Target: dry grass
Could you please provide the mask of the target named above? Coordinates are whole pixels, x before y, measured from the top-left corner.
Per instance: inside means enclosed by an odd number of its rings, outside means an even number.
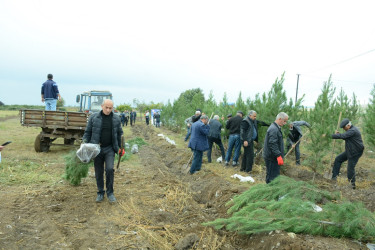
[[[17,116],[19,113],[19,111],[15,110],[0,110],[0,118],[10,117]]]

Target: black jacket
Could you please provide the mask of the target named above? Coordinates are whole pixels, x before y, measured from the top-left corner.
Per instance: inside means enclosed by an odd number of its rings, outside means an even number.
[[[280,156],[284,157],[284,145],[282,132],[280,127],[274,122],[269,126],[269,127],[266,134],[264,143],[263,154],[263,158],[266,159],[272,160],[276,160],[277,157]]]
[[[361,134],[358,128],[354,126],[351,126],[346,132],[339,134],[334,134],[332,135],[332,139],[341,139],[345,140],[345,151],[348,157],[349,158],[360,155],[363,153],[364,149],[364,145],[361,136]]]
[[[255,118],[254,125],[257,132],[256,139],[255,137],[254,141],[258,142],[258,134],[259,136],[258,127],[261,126],[270,126],[270,124],[256,119]]]
[[[192,123],[194,123],[200,120],[201,115],[198,116],[194,115],[192,117]]]
[[[242,142],[246,141],[250,143],[251,142],[253,141],[254,127],[255,125],[253,119],[252,121],[248,115],[246,118],[242,120],[240,127],[240,138]]]
[[[226,128],[229,130],[229,134],[240,134],[240,125],[243,119],[241,116],[237,115],[236,116],[229,119],[226,124]]]
[[[83,136],[83,141],[86,143],[100,144],[100,139],[102,126],[102,111],[90,115],[85,132]],[[121,123],[120,119],[118,115],[113,115],[112,118],[112,145],[113,149],[117,154],[121,145],[121,136],[123,133],[123,131],[121,127]]]
[[[216,138],[217,139],[221,139],[221,132],[222,124],[217,120],[214,119],[210,121],[209,126],[210,124],[210,129],[208,135],[208,137]]]

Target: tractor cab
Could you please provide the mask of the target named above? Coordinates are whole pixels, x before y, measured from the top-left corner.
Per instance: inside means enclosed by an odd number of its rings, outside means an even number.
[[[101,110],[101,105],[105,99],[111,99],[112,101],[112,93],[108,91],[104,91],[92,90],[93,91],[88,91],[76,96],[76,102],[81,104],[80,105],[79,111],[82,112],[89,113],[96,112]]]

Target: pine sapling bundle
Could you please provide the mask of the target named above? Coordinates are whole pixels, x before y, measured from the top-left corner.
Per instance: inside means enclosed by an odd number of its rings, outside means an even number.
[[[65,165],[66,165],[64,178],[69,181],[72,185],[78,185],[81,183],[81,179],[87,177],[89,169],[89,167],[93,164],[87,163],[82,163],[78,158],[76,155],[76,151],[72,151],[66,156],[65,157]]]
[[[347,237],[359,240],[370,241],[375,239],[375,218],[374,214],[367,210],[362,203],[356,203],[340,200],[340,194],[324,191],[312,185],[302,181],[295,181],[292,179],[284,176],[280,176],[269,184],[259,184],[251,188],[227,203],[231,208],[227,211],[232,217],[219,219],[203,224],[207,226],[212,226],[216,229],[225,229],[243,234],[251,234],[264,232],[268,232],[274,230],[282,230],[290,232],[337,237]]]

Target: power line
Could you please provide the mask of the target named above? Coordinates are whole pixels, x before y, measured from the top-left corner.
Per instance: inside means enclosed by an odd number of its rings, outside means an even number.
[[[334,81],[343,82],[355,83],[366,84],[374,84],[374,82],[364,82],[349,80],[345,80],[335,79],[333,76],[333,79]],[[317,79],[321,79],[326,80],[329,78],[325,77],[317,76],[306,74],[303,75],[306,77],[314,78]]]
[[[370,53],[375,51],[375,49],[374,49],[367,51],[352,57],[346,59],[330,65],[327,65],[323,67],[317,69],[313,71],[308,72],[308,73],[312,73],[324,69],[335,66],[339,64],[341,64],[354,59]]]

